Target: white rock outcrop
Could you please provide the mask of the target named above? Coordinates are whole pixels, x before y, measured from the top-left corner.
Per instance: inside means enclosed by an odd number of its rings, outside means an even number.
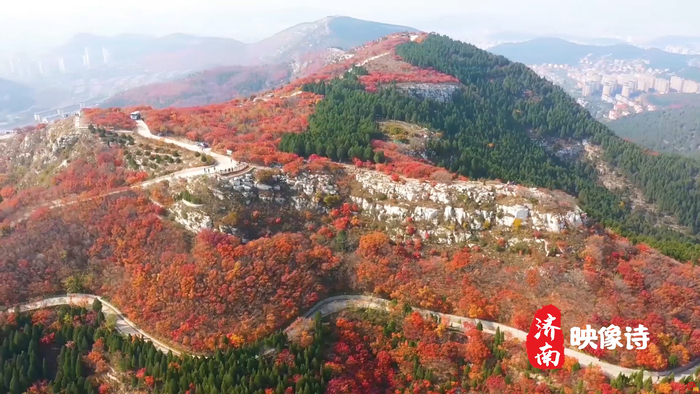
[[[205,229],[211,229],[213,226],[213,222],[211,217],[207,215],[199,209],[190,207],[183,203],[183,201],[179,201],[172,206],[169,210],[173,215],[173,219],[188,230],[194,233],[198,233]]]
[[[398,89],[410,96],[421,99],[427,99],[442,102],[446,102],[452,100],[452,97],[455,92],[460,89],[460,85],[456,83],[400,83],[396,85]]]
[[[405,179],[400,182],[392,181],[390,177],[380,173],[362,170],[354,170],[355,179],[362,187],[362,196],[358,195],[351,196],[351,200],[360,207],[365,215],[369,215],[395,228],[398,235],[406,226],[406,221],[409,217],[421,231],[428,231],[437,242],[445,243],[462,242],[472,236],[472,232],[482,230],[486,227],[513,227],[518,219],[520,227],[529,227],[535,230],[551,232],[559,232],[564,229],[582,226],[582,210],[575,205],[565,209],[555,203],[562,197],[548,193],[535,188],[528,188],[492,182],[488,183],[465,181],[456,182],[449,184],[423,182],[411,179]],[[546,209],[539,201],[545,201],[559,208],[553,211]]]

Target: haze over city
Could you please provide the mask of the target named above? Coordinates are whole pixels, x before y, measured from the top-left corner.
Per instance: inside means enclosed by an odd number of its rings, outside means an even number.
[[[0,36],[5,37],[0,43],[0,50],[42,51],[67,40],[74,34],[84,32],[101,35],[112,35],[129,33],[161,36],[174,33],[233,38],[246,42],[257,41],[295,24],[318,19],[331,15],[344,15],[357,18],[410,26],[425,31],[434,31],[465,40],[480,40],[489,34],[509,32],[533,36],[542,35],[632,38],[639,40],[665,35],[700,35],[700,29],[695,22],[694,15],[700,14],[700,3],[692,0],[659,1],[655,0],[624,0],[612,2],[603,0],[576,1],[538,0],[501,0],[488,2],[468,0],[436,0],[427,5],[424,1],[414,0],[376,2],[365,0],[347,2],[314,0],[300,1],[270,0],[253,2],[213,0],[202,2],[179,2],[126,0],[117,2],[95,2],[83,0],[68,0],[61,2],[33,0],[6,3],[0,16]]]

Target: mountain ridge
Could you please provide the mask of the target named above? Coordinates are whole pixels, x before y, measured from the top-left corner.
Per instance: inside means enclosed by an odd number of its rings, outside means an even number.
[[[345,56],[353,56],[345,51],[397,32],[418,32],[418,30],[408,27],[360,20],[348,17],[335,16],[293,26],[259,42],[247,45],[242,60],[245,66],[226,66],[208,70],[174,81],[148,85],[123,92],[108,99],[102,106],[147,105],[162,107],[171,105],[178,106],[195,106],[227,101],[242,96],[258,93],[284,84],[295,78],[302,77],[324,66],[326,62],[332,62]],[[249,75],[257,81],[253,85],[237,77],[238,85],[232,85],[221,82],[232,72]],[[284,68],[286,71],[286,78],[280,78]],[[167,97],[167,92],[172,92],[173,97]],[[274,70],[271,74],[264,70]],[[202,90],[207,86],[208,92]]]
[[[695,56],[670,53],[657,48],[646,49],[627,44],[606,45],[602,46],[577,44],[560,38],[550,37],[540,37],[530,40],[517,43],[507,43],[498,45],[489,49],[492,52],[529,65],[534,64],[552,63],[557,64],[578,64],[581,59],[589,55],[600,57],[610,55],[616,59],[631,59],[642,58],[650,61],[650,67],[661,68],[669,68],[673,70],[679,70],[686,66],[688,61],[697,57]]]
[[[297,59],[305,54],[334,47],[349,49],[390,34],[403,31],[418,32],[418,30],[409,27],[362,20],[344,16],[330,16],[316,21],[300,23],[259,41],[247,44],[232,38],[196,36],[182,33],[174,33],[162,36],[132,35],[101,36],[88,33],[80,33],[52,52],[53,56],[73,59],[74,63],[83,56],[86,46],[92,56],[102,56],[102,47],[109,51],[113,62],[135,62],[152,69],[172,70],[176,68],[198,70],[222,66],[245,65],[258,65],[270,63],[281,63]],[[159,61],[159,57],[168,59],[168,62]]]

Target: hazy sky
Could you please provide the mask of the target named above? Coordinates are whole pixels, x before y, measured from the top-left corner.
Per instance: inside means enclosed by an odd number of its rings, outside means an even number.
[[[162,35],[178,32],[193,34],[230,37],[245,41],[255,41],[297,23],[314,20],[330,15],[345,15],[358,18],[411,26],[423,30],[444,33],[466,41],[493,32],[523,32],[539,35],[563,35],[635,37],[646,38],[664,35],[700,35],[700,25],[695,21],[700,12],[700,0],[424,0],[252,0],[248,1],[228,0],[205,0],[193,1],[171,0],[18,0],[1,0],[3,4],[0,8],[0,48],[31,46],[35,49],[54,46],[63,42],[76,33],[83,32],[106,35],[125,33],[139,33],[153,35]]]

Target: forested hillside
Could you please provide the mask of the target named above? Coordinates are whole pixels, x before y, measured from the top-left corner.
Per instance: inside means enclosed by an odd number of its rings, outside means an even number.
[[[548,135],[566,138],[589,138],[593,143],[600,144],[605,150],[606,159],[624,171],[632,182],[643,191],[649,200],[657,203],[661,209],[675,215],[696,234],[700,229],[700,186],[696,179],[700,171],[700,162],[671,155],[652,155],[643,148],[620,139],[606,127],[592,118],[589,113],[579,106],[561,89],[541,78],[522,64],[512,63],[501,57],[491,55],[475,47],[452,40],[446,37],[431,36],[424,44],[410,43],[398,48],[398,53],[411,63],[423,67],[433,67],[440,71],[456,76],[466,85],[468,90],[476,89],[481,98],[502,104],[501,111],[504,115],[510,113],[517,125],[531,130],[538,135]]]
[[[68,393],[73,394],[148,393],[322,394],[356,394],[398,392],[457,394],[467,392],[491,393],[514,392],[557,392],[562,388],[576,388],[576,392],[676,393],[691,387],[684,382],[653,381],[640,375],[609,379],[598,370],[584,367],[569,357],[561,370],[550,371],[533,368],[527,361],[524,347],[497,330],[495,335],[486,335],[480,326],[468,325],[463,334],[446,330],[440,324],[398,304],[383,312],[364,310],[344,312],[329,318],[300,319],[284,333],[279,332],[251,344],[219,350],[209,357],[178,356],[161,352],[150,342],[120,334],[101,310],[99,301],[89,309],[67,306],[36,311],[30,314],[10,314],[0,316],[0,355],[0,392],[14,394]]]
[[[625,117],[612,122],[608,125],[618,136],[658,152],[673,153],[691,157],[700,157],[700,110],[692,108],[665,109],[653,112],[647,112]]]
[[[356,77],[366,72],[357,67],[342,80],[305,85],[304,89],[327,96],[310,119],[309,131],[300,135],[285,135],[280,146],[284,150],[306,156],[317,154],[340,160],[355,158],[363,160],[373,159],[369,146],[374,138],[378,138],[376,120],[387,119],[418,123],[443,132],[443,138],[429,141],[426,154],[434,162],[459,174],[475,178],[492,178],[562,190],[578,196],[589,215],[629,236],[649,242],[677,258],[686,259],[700,257],[697,238],[655,226],[653,221],[646,220],[642,212],[632,212],[619,196],[598,185],[596,173],[588,162],[562,160],[538,142],[547,139],[579,141],[586,139],[604,148],[606,160],[622,170],[633,184],[642,190],[647,200],[657,204],[661,210],[675,216],[695,234],[700,230],[700,187],[695,178],[700,172],[700,163],[671,155],[654,155],[642,148],[619,138],[606,127],[595,120],[561,89],[539,77],[525,66],[449,38],[433,35],[422,41],[399,45],[396,50],[403,59],[420,68],[430,68],[458,78],[465,87],[454,93],[450,102],[416,100],[390,88],[375,94],[367,93]]]
[[[698,262],[697,236],[656,224],[654,211],[637,210],[626,194],[602,187],[596,160],[561,153],[564,147],[584,147],[583,140],[592,141],[640,189],[666,196],[660,186],[678,176],[668,187],[681,213],[692,201],[683,187],[694,190],[694,184],[680,177],[682,165],[693,171],[693,161],[651,153],[619,138],[573,103],[569,97],[522,66],[444,37],[404,34],[373,42],[353,53],[357,56],[328,66],[315,75],[257,97],[194,108],[140,109],[151,134],[131,130],[130,108],[89,109],[76,124],[69,119],[0,141],[0,292],[0,304],[7,307],[49,295],[80,292],[104,296],[145,332],[183,353],[207,354],[208,358],[166,356],[142,341],[124,339],[96,314],[85,311],[44,319],[47,333],[73,329],[73,344],[56,334],[56,346],[38,347],[48,366],[44,383],[25,380],[31,363],[14,363],[0,379],[4,388],[18,392],[33,383],[67,392],[252,393],[365,393],[556,392],[576,386],[575,392],[674,392],[681,384],[606,377],[599,370],[569,361],[561,371],[538,372],[527,361],[523,344],[467,326],[464,334],[448,331],[439,323],[410,312],[412,307],[493,321],[526,331],[536,310],[550,303],[560,308],[566,337],[573,326],[647,326],[651,335],[647,350],[584,348],[584,352],[616,365],[658,370],[690,365],[700,356],[700,269]],[[388,313],[348,311],[321,322],[298,318],[322,299],[335,294],[370,295],[391,300]],[[217,161],[238,161],[251,172],[232,174],[192,171],[204,155],[195,141],[208,143]],[[153,182],[152,173],[190,163],[190,177]],[[23,330],[28,318],[7,313],[0,339]],[[61,360],[63,377],[57,381],[50,360]],[[167,142],[176,137],[178,149]]]

